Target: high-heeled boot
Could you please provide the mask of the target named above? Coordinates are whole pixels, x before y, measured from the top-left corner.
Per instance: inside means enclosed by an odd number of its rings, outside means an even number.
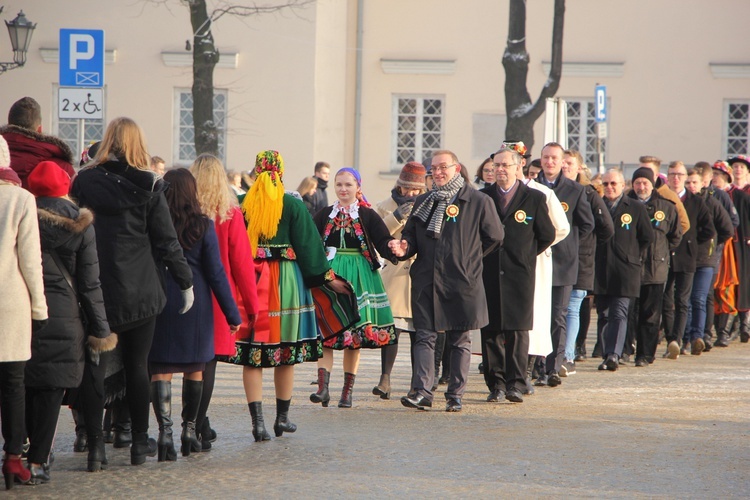
[[[342,391],[341,397],[337,407],[342,408],[352,408],[352,398],[353,388],[354,382],[356,375],[351,373],[346,372],[345,375],[344,385]]]
[[[265,427],[262,411],[262,402],[258,401],[257,402],[247,403],[251,414],[252,424],[252,433],[256,442],[271,440],[271,436],[267,431]]]
[[[147,457],[154,457],[157,453],[157,445],[155,440],[149,437],[147,432],[138,432],[132,431],[132,443],[130,448],[132,465],[140,465],[144,463]]]
[[[287,400],[283,400],[276,398],[277,406],[277,410],[276,419],[274,425],[274,430],[276,437],[281,437],[284,432],[292,433],[297,430],[296,424],[292,423],[288,420],[288,413],[291,401],[291,399]]]
[[[182,445],[181,452],[183,456],[189,456],[191,452],[198,452],[202,451],[202,445],[196,434],[196,422],[203,389],[203,380],[198,381],[183,379],[182,398],[182,402],[183,406],[182,410],[183,428],[181,438]]]
[[[376,395],[380,396],[380,398],[385,400],[390,399],[391,387],[389,374],[381,374],[380,380],[377,386],[373,388],[372,393]]]
[[[6,490],[12,489],[16,481],[22,484],[30,483],[31,478],[31,473],[23,464],[20,455],[10,455],[6,454],[3,459],[2,472],[5,480]]]
[[[314,403],[322,403],[322,407],[328,407],[330,399],[329,389],[330,373],[324,368],[318,368],[318,391],[310,395],[310,401]]]
[[[105,448],[103,439],[101,435],[100,436],[88,435],[87,437],[88,447],[87,470],[90,472],[97,472],[101,470],[106,470],[108,463],[106,456]]]
[[[172,411],[171,396],[171,381],[164,381],[160,380],[151,382],[151,401],[159,428],[159,433],[157,441],[157,458],[159,462],[166,461],[176,461],[177,457],[173,439],[173,421],[171,415]]]

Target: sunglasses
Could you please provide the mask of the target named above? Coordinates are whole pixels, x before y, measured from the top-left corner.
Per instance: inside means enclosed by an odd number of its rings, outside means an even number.
[[[610,182],[602,182],[602,185],[605,187],[612,185],[610,186],[615,186],[619,184],[620,183],[616,181],[612,181]]]

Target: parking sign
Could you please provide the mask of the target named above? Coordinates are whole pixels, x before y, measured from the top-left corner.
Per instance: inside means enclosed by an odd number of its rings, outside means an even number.
[[[595,88],[595,122],[607,122],[607,109],[606,86],[604,85],[597,85]]]
[[[59,41],[59,86],[64,87],[102,87],[104,83],[104,65],[105,51],[103,30],[61,29]]]

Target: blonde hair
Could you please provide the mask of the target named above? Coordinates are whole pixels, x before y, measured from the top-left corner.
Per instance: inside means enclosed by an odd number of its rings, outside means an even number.
[[[140,128],[132,119],[125,117],[119,117],[112,120],[107,127],[99,149],[97,153],[95,163],[100,164],[107,162],[111,155],[133,167],[142,170],[150,170],[150,159],[143,134]]]
[[[238,206],[238,199],[229,186],[222,163],[218,158],[210,154],[201,154],[195,160],[189,169],[196,180],[197,186],[197,196],[202,212],[208,217],[223,222],[229,219],[233,208]]]
[[[305,177],[300,183],[297,189],[298,193],[303,196],[309,194],[313,189],[313,188],[317,189],[318,183],[316,177]]]

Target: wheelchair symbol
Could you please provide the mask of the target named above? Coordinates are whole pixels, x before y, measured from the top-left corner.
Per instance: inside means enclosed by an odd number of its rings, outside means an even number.
[[[89,92],[87,95],[87,101],[83,103],[83,108],[84,112],[88,114],[92,114],[96,113],[100,111],[100,109],[97,105],[91,98],[91,94]]]

